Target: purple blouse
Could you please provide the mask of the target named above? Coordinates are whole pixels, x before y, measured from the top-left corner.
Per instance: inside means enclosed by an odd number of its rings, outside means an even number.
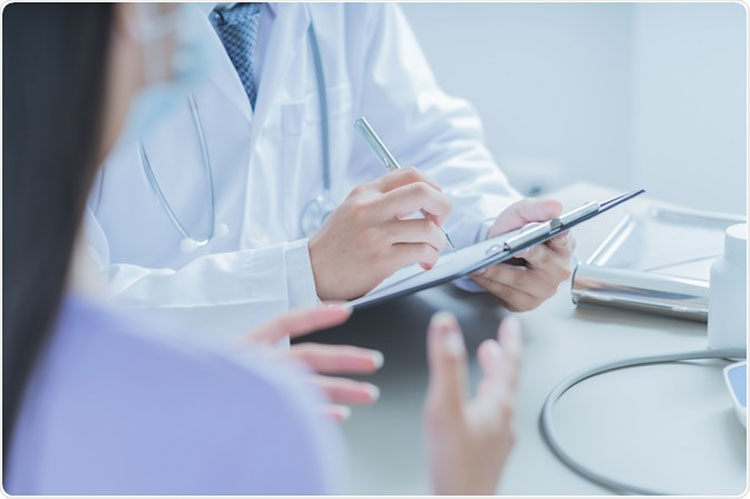
[[[74,294],[64,300],[54,331],[40,357],[26,391],[12,440],[4,481],[5,491],[14,494],[318,494],[338,491],[342,453],[340,435],[319,409],[324,399],[305,380],[301,368],[266,358],[260,351],[223,355],[176,345],[144,326]]]

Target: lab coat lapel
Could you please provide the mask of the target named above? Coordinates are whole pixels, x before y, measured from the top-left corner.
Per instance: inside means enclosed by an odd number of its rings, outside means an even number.
[[[262,76],[259,85],[250,139],[251,147],[255,148],[264,129],[264,125],[269,119],[273,111],[279,108],[279,99],[283,99],[285,90],[288,86],[283,83],[295,58],[299,47],[304,45],[299,42],[305,35],[310,22],[308,11],[304,4],[296,4],[276,3],[274,7],[276,16],[269,38],[264,56]],[[250,235],[250,225],[246,219],[242,226],[241,240],[243,247],[254,247]],[[250,195],[245,198],[245,218],[252,212]],[[256,176],[248,178],[247,192],[252,192],[251,183],[262,181]],[[266,153],[279,161],[281,150]],[[258,151],[251,152],[251,163],[258,158]],[[274,165],[275,169],[281,165]]]
[[[264,60],[263,74],[260,82],[254,117],[256,121],[253,127],[253,139],[267,119],[271,110],[277,103],[278,94],[284,86],[283,81],[287,74],[300,46],[300,39],[305,36],[310,23],[310,18],[305,4],[294,4],[280,3],[275,5],[276,13],[276,19],[268,43]]]
[[[209,40],[212,57],[212,66],[209,73],[209,79],[214,82],[230,101],[235,108],[240,111],[249,123],[252,119],[252,111],[248,98],[238,74],[229,56],[218,35],[215,31],[208,17],[211,9],[208,9],[204,19],[205,23],[205,29],[210,30]]]

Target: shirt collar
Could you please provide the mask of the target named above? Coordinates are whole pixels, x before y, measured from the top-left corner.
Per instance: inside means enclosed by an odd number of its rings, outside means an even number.
[[[204,15],[209,15],[212,10],[220,3],[217,2],[207,2],[198,4],[198,7],[206,14]],[[276,15],[277,5],[275,2],[268,2],[264,4],[267,5],[271,12],[274,16]],[[230,3],[229,5],[234,5]]]

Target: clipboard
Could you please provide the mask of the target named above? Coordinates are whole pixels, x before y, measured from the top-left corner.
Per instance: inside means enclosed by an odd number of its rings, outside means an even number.
[[[358,310],[445,283],[470,274],[485,267],[505,261],[517,255],[526,249],[545,242],[555,236],[603,213],[645,192],[644,188],[619,195],[603,202],[592,201],[545,222],[529,224],[519,229],[440,256],[436,264],[428,271],[415,264],[400,269],[364,296],[347,302],[354,310]]]

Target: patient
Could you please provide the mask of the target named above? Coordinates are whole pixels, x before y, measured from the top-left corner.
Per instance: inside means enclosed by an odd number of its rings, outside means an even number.
[[[79,233],[84,205],[97,166],[116,141],[132,100],[145,81],[143,38],[134,27],[143,21],[143,10],[134,4],[12,4],[3,11],[3,186],[4,261],[3,266],[3,485],[10,494],[191,494],[338,493],[343,475],[339,429],[318,410],[329,398],[302,365],[272,357],[269,347],[288,335],[296,336],[338,324],[348,319],[349,309],[338,305],[288,314],[248,335],[249,343],[231,355],[199,351],[123,316],[68,286],[71,257]],[[467,402],[466,353],[460,329],[452,316],[442,313],[433,317],[428,335],[430,382],[425,405],[425,427],[433,490],[438,493],[494,493],[511,444],[516,379],[519,367],[520,331],[515,320],[506,320],[499,328],[500,341],[486,340],[477,351],[483,374],[476,396]],[[168,16],[174,5],[150,10],[152,16]],[[162,49],[170,51],[175,44],[167,38]]]

